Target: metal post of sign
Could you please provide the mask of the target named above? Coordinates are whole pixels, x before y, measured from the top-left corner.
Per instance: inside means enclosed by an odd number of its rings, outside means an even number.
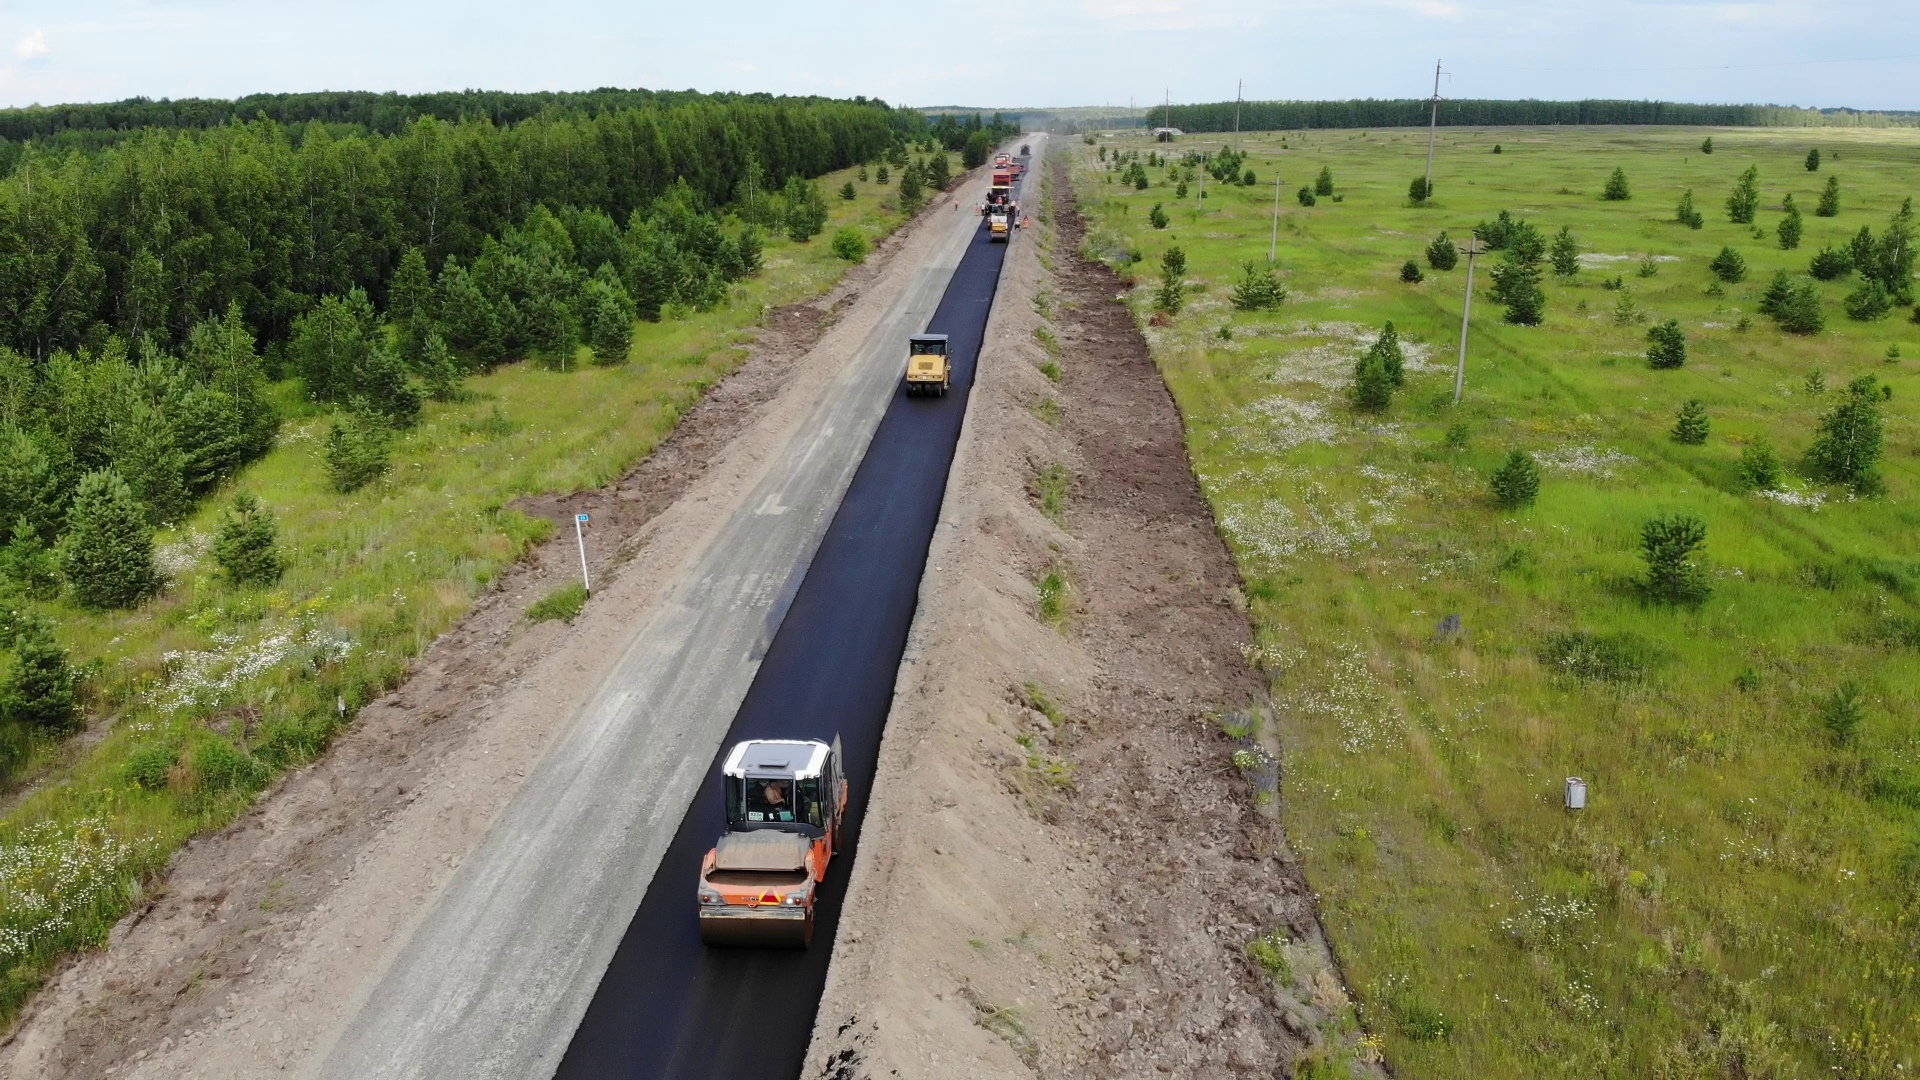
[[[1486,250],[1482,241],[1475,235],[1470,235],[1469,242],[1460,249],[1469,259],[1462,327],[1456,376],[1454,402],[1456,406],[1461,402],[1464,388],[1464,377],[1475,263],[1476,256]]]
[[[575,515],[576,533],[583,579],[583,587],[590,595],[591,589],[587,560],[584,545],[583,525],[590,520],[590,515],[583,513]]]

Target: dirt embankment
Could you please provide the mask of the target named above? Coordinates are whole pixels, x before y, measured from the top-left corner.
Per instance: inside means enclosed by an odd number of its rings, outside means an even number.
[[[1266,704],[1265,681],[1242,658],[1251,635],[1234,568],[1187,462],[1182,424],[1111,271],[1078,255],[1083,233],[1061,169],[1052,170],[1054,230],[1025,232],[1009,255],[882,753],[879,777],[805,1076],[810,1080],[954,1076],[1293,1076],[1296,1059],[1348,1044],[1346,994],[1328,956],[1308,889],[1258,788],[1271,766],[1240,769],[1220,717]],[[1057,629],[1043,620],[1042,580],[1052,571],[1070,582],[1068,613]],[[1247,954],[1252,941],[1266,940],[1288,969],[1278,979]],[[1057,386],[1041,368],[1052,356],[1060,366]]]
[[[430,902],[629,639],[631,626],[656,604],[743,497],[843,359],[851,354],[946,231],[943,219],[897,232],[825,297],[773,311],[747,362],[708,393],[650,458],[610,489],[522,501],[523,508],[564,522],[573,512],[591,512],[595,598],[575,624],[527,623],[527,604],[579,572],[571,527],[507,572],[460,624],[428,648],[403,686],[368,706],[322,760],[287,778],[232,827],[188,845],[173,861],[149,905],[117,926],[107,949],[78,958],[50,982],[0,1045],[0,1078],[253,1077],[301,1071],[353,1009]]]

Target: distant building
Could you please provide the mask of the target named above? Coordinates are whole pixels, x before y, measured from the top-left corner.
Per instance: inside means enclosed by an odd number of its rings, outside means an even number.
[[[1150,130],[1155,141],[1164,142],[1170,142],[1185,134],[1182,130],[1174,127],[1156,127]]]

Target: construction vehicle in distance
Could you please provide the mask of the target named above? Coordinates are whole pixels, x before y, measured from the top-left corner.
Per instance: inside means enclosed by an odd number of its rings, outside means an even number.
[[[734,745],[721,768],[727,829],[704,860],[698,892],[698,920],[702,941],[709,946],[807,948],[813,935],[818,888],[842,839],[848,796],[847,782],[841,774],[842,755],[838,738],[831,744],[808,740],[747,740]]]
[[[948,350],[948,334],[916,334],[909,337],[909,353],[905,381],[905,391],[908,396],[945,396],[951,385],[951,365]]]

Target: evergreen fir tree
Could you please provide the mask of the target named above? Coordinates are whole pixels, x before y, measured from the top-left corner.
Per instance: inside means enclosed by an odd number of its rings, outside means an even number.
[[[1679,412],[1674,426],[1670,433],[1672,440],[1685,445],[1703,445],[1709,436],[1710,424],[1703,401],[1692,397],[1685,402]]]
[[[845,201],[853,201],[857,196],[857,191],[852,181],[847,181],[839,190],[840,198]]]
[[[912,213],[921,205],[923,180],[918,162],[910,162],[902,171],[898,189],[900,206],[903,212]]]
[[[1184,277],[1187,265],[1186,259],[1183,249],[1176,245],[1172,245],[1164,252],[1161,261],[1161,268],[1163,276]]]
[[[1851,256],[1846,252],[1827,246],[1815,255],[1810,263],[1809,272],[1814,278],[1825,281],[1837,280],[1852,272],[1854,268]]]
[[[0,680],[0,720],[49,731],[68,731],[78,726],[80,719],[77,690],[81,675],[70,664],[67,651],[57,641],[51,620],[32,612],[14,615],[11,622],[11,649],[15,659]]]
[[[944,149],[936,149],[923,165],[923,174],[928,185],[936,191],[943,191],[952,183],[951,166]]]
[[[1168,227],[1170,220],[1161,203],[1155,203],[1149,212],[1148,217],[1151,226],[1156,229],[1164,229]]]
[[[1834,175],[1830,175],[1822,191],[1816,210],[1816,215],[1823,217],[1836,217],[1840,210],[1840,187],[1838,177]]]
[[[222,516],[212,547],[212,554],[227,580],[236,586],[269,585],[279,581],[286,566],[277,544],[277,527],[271,512],[249,492],[238,492]]]
[[[1396,327],[1392,321],[1386,321],[1380,335],[1368,350],[1367,355],[1376,357],[1385,371],[1392,387],[1398,389],[1405,384],[1405,356]]]
[[[1863,495],[1877,493],[1882,486],[1876,468],[1883,453],[1882,391],[1875,376],[1868,375],[1852,380],[1841,403],[1820,418],[1814,443],[1807,453],[1808,470],[1820,481],[1847,485]]]
[[[589,283],[591,305],[588,324],[589,340],[596,363],[604,366],[621,364],[627,360],[632,347],[633,327],[637,314],[633,304],[616,278],[607,274]]]
[[[1794,286],[1781,298],[1774,311],[1769,312],[1781,329],[1791,333],[1806,335],[1819,334],[1824,328],[1824,315],[1819,293],[1812,283],[1803,281]]]
[[[1426,257],[1430,268],[1441,271],[1449,271],[1455,268],[1458,262],[1459,250],[1444,230],[1426,248]]]
[[[1426,203],[1432,197],[1432,191],[1426,178],[1423,176],[1414,178],[1409,187],[1409,200],[1417,205]]]
[[[1317,201],[1316,195],[1310,187],[1302,186],[1298,191],[1296,197],[1299,204],[1304,207],[1313,207]]]
[[[182,520],[192,507],[193,499],[186,482],[186,455],[179,446],[175,431],[159,410],[143,401],[136,401],[112,431],[113,461],[116,469],[127,482],[147,513],[151,525],[160,526]]]
[[[389,424],[398,428],[409,428],[418,422],[422,407],[422,395],[411,385],[405,363],[382,342],[370,351],[359,381],[365,404],[385,417]]]
[[[1878,279],[1868,278],[1844,298],[1843,307],[1850,319],[1858,321],[1874,321],[1888,316],[1893,306],[1893,299]]]
[[[38,535],[50,537],[59,531],[65,515],[65,501],[61,477],[43,442],[48,436],[28,432],[10,422],[0,421],[0,529],[5,529],[23,518],[31,524]]]
[[[1726,203],[1729,220],[1737,224],[1752,224],[1759,205],[1759,195],[1757,185],[1757,166],[1751,166],[1742,173]]]
[[[1709,264],[1709,269],[1718,280],[1730,284],[1739,283],[1745,279],[1747,268],[1744,258],[1735,250],[1730,247],[1723,247],[1721,251]]]
[[[1777,315],[1792,293],[1792,279],[1785,269],[1777,271],[1764,291],[1758,303],[1758,309],[1762,314]]]
[[[1404,262],[1400,272],[1400,280],[1405,283],[1416,284],[1424,281],[1424,274],[1417,261],[1409,259]]]
[[[1689,188],[1684,191],[1676,212],[1676,220],[1692,229],[1698,230],[1704,226],[1704,217],[1695,207],[1692,190]]]
[[[1653,519],[1643,527],[1641,542],[1642,556],[1647,568],[1647,575],[1642,584],[1649,596],[1659,601],[1675,604],[1698,604],[1711,596],[1711,586],[1704,570],[1693,561],[1693,557],[1705,544],[1707,532],[1705,524],[1692,515],[1677,514]]]
[[[110,469],[91,472],[81,479],[69,515],[69,529],[59,548],[61,571],[78,602],[87,608],[101,609],[132,608],[158,588],[159,576],[154,563],[153,532],[145,509],[118,473]]]
[[[10,536],[4,547],[0,547],[0,582],[8,583],[29,597],[42,600],[51,600],[59,594],[59,566],[53,550],[44,543],[34,522],[25,515],[20,515],[10,528]]]
[[[1676,369],[1682,367],[1686,360],[1686,341],[1684,332],[1676,320],[1671,319],[1650,328],[1647,333],[1649,344],[1647,355],[1650,366],[1656,369]]]
[[[1628,180],[1623,168],[1616,167],[1606,182],[1603,190],[1602,199],[1608,201],[1625,201],[1631,198]]]
[[[1810,172],[1818,171],[1821,164],[1821,157],[1820,150],[1816,147],[1810,149],[1805,160],[1805,169]]]
[[[404,325],[420,315],[429,313],[432,305],[432,284],[424,253],[419,247],[411,247],[405,252],[396,270],[390,287],[387,313],[390,321],[398,325]]]
[[[1777,228],[1776,233],[1780,247],[1785,250],[1795,249],[1799,246],[1803,232],[1803,219],[1791,194],[1784,198],[1785,216]]]
[[[890,183],[891,177],[889,167],[885,164],[879,164],[875,175],[876,183],[884,185]]]
[[[1332,174],[1329,166],[1323,166],[1314,183],[1314,194],[1318,196],[1331,196],[1334,192],[1334,183]]]
[[[1848,254],[1853,267],[1866,277],[1879,277],[1878,256],[1879,246],[1876,242],[1869,227],[1863,224],[1859,231],[1849,243]]]
[[[421,335],[413,368],[419,373],[431,400],[443,402],[456,400],[460,395],[461,369],[445,340],[436,330],[428,326]]]
[[[1533,457],[1523,450],[1515,449],[1490,478],[1490,492],[1497,505],[1505,509],[1516,509],[1533,504],[1537,498],[1541,481],[1540,471]]]
[[[259,458],[271,448],[281,418],[267,391],[265,373],[252,331],[247,325],[239,301],[233,301],[223,316],[201,320],[189,332],[183,357],[190,369],[210,388],[227,395],[238,413],[241,437],[241,463]]]
[[[185,391],[173,406],[176,436],[182,452],[183,479],[190,494],[195,497],[206,494],[236,472],[249,457],[245,421],[237,402],[222,390],[196,385]]]
[[[385,473],[390,466],[391,432],[379,417],[351,411],[336,418],[329,431],[326,444],[325,463],[331,484],[336,491],[345,494],[358,490]]]
[[[1236,284],[1230,296],[1230,302],[1236,309],[1250,311],[1279,309],[1289,294],[1270,265],[1250,263],[1244,267],[1241,281]]]
[[[1492,291],[1493,299],[1506,306],[1505,321],[1517,325],[1539,325],[1544,319],[1545,294],[1541,286],[1541,265],[1546,246],[1544,239],[1531,224],[1520,222],[1509,233],[1502,263],[1493,272],[1494,285]]]
[[[1352,390],[1352,401],[1355,408],[1362,411],[1379,413],[1390,407],[1395,384],[1383,358],[1371,349],[1360,358],[1356,365]]]
[[[1702,154],[1710,155],[1714,152],[1713,143],[1713,139],[1709,136],[1704,139],[1700,147]]]
[[[1570,278],[1578,274],[1580,269],[1579,250],[1578,244],[1569,227],[1564,226],[1554,237],[1551,252],[1551,259],[1554,270],[1557,275],[1564,278]]]

